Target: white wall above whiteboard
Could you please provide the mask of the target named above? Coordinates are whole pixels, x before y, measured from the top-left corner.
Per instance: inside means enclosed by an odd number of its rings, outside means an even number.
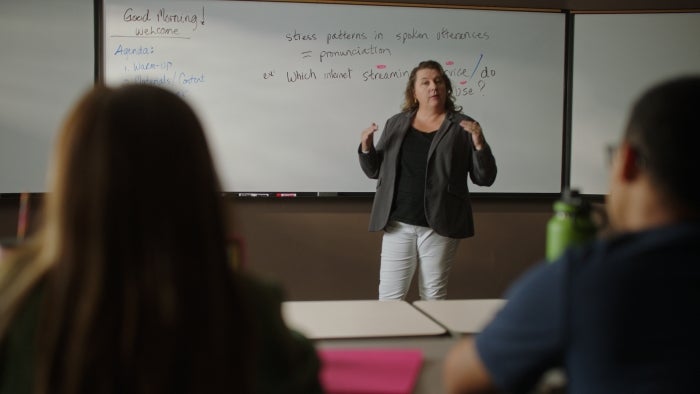
[[[163,2],[104,0],[103,70],[106,83],[145,82],[166,86],[182,95],[193,105],[205,124],[225,192],[373,192],[376,182],[366,178],[358,166],[357,151],[361,131],[373,122],[383,125],[386,119],[399,111],[409,71],[422,60],[433,59],[441,62],[451,76],[456,96],[465,113],[479,120],[495,155],[499,169],[498,178],[492,188],[471,187],[472,191],[502,193],[559,193],[561,185],[565,39],[564,14],[382,6],[235,1]]]
[[[605,147],[619,143],[633,101],[647,89],[665,79],[689,73],[700,74],[700,13],[672,14],[662,14],[574,15],[574,47],[572,105],[572,140],[570,185],[586,194],[606,194],[608,190],[608,168]]]

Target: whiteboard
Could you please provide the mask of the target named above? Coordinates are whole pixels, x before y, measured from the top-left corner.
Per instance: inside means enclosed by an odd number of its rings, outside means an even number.
[[[700,34],[700,13],[671,13],[660,14],[574,15],[574,45],[572,101],[572,140],[570,185],[586,194],[606,194],[608,189],[608,167],[605,152],[607,146],[619,143],[629,111],[635,99],[651,86],[665,79],[688,73],[700,73],[700,48],[698,41]]]
[[[497,159],[499,174],[494,186],[485,190],[474,186],[473,191],[516,193],[557,193],[561,188],[564,64],[564,15],[556,13],[516,12],[381,6],[236,1],[205,1],[193,2],[104,0],[104,76],[106,83],[141,82],[159,84],[177,92],[194,106],[206,128],[225,192],[374,192],[376,182],[366,178],[358,166],[357,151],[361,131],[373,122],[383,125],[386,119],[399,111],[409,71],[422,60],[433,59],[443,63],[454,84],[456,97],[466,113],[479,120]]]
[[[46,177],[50,157],[56,133],[63,118],[75,100],[94,83],[94,21],[92,1],[80,0],[1,0],[0,5],[0,76],[0,193],[41,192],[46,190]]]

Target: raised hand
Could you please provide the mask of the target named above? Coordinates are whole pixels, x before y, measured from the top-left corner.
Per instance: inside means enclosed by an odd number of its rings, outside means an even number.
[[[373,137],[374,133],[379,129],[376,123],[372,123],[369,127],[363,130],[361,136],[361,148],[363,152],[369,152],[373,144]]]
[[[467,132],[471,135],[472,141],[474,146],[476,150],[481,150],[485,144],[485,140],[482,129],[480,125],[477,121],[472,121],[464,120],[460,122],[460,126]]]

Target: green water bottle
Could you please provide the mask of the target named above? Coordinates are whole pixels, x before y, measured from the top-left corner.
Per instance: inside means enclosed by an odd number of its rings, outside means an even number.
[[[557,259],[569,246],[582,244],[594,238],[597,232],[597,228],[592,218],[592,207],[588,202],[581,198],[578,191],[566,189],[562,194],[561,198],[553,204],[554,214],[547,224],[546,255],[546,259],[551,262]]]

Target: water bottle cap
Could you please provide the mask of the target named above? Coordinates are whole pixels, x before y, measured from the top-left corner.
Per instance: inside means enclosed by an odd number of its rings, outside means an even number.
[[[572,203],[580,203],[581,199],[581,197],[578,189],[572,189],[566,188],[562,193],[561,200],[566,201]]]
[[[554,210],[558,212],[572,213],[576,213],[580,211],[585,211],[587,207],[587,203],[581,198],[578,189],[565,189],[562,193],[561,199],[554,202]]]
[[[573,213],[577,212],[578,208],[578,205],[573,204],[570,202],[559,200],[554,203],[553,207],[556,212]]]

